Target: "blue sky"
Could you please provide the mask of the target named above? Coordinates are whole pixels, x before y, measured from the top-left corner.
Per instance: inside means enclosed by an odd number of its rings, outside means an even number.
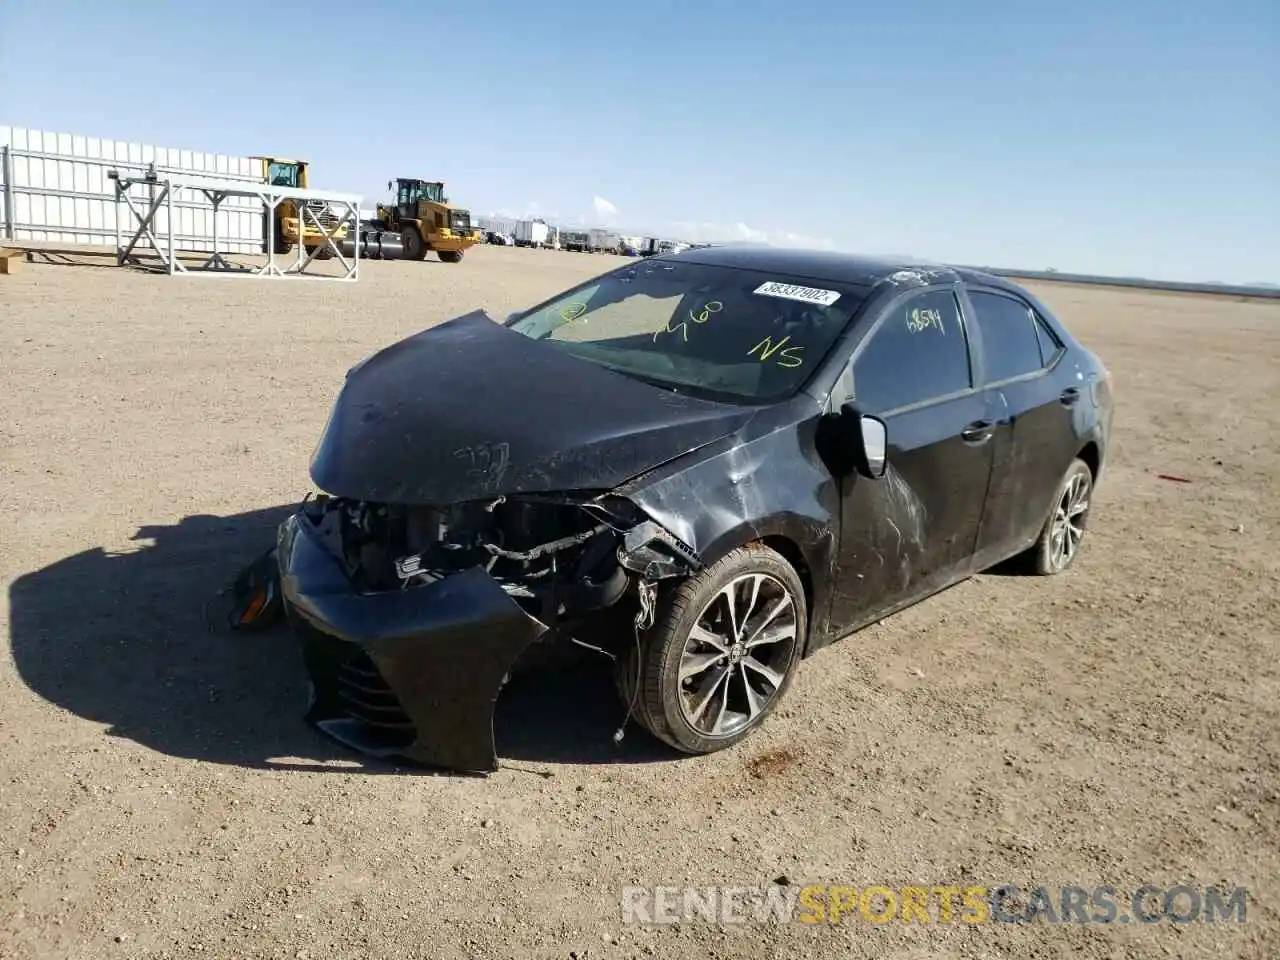
[[[361,193],[370,207],[395,175],[444,179],[451,199],[479,213],[531,214],[696,239],[761,239],[980,264],[1231,282],[1280,281],[1280,4],[1273,0],[1109,0],[1046,5],[988,0],[884,4],[649,0],[632,4],[399,0],[184,3],[155,0],[0,0],[0,123],[228,154],[274,153],[312,160],[312,186]]]

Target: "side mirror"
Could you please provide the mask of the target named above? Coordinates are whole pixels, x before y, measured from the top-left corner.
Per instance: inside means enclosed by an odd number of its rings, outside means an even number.
[[[851,404],[845,404],[841,411],[849,426],[848,434],[853,447],[851,452],[856,470],[870,479],[880,479],[886,471],[888,441],[886,424],[877,417],[862,414]]]

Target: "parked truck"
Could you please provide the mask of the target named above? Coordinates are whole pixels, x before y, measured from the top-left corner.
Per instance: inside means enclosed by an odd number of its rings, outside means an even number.
[[[617,254],[620,244],[620,238],[618,234],[604,229],[590,229],[588,248],[591,252]]]
[[[547,245],[549,233],[548,225],[542,219],[517,220],[514,232],[516,246],[540,248]]]
[[[564,231],[561,235],[561,243],[564,250],[574,252],[588,252],[590,249],[590,236],[588,232],[584,231]]]

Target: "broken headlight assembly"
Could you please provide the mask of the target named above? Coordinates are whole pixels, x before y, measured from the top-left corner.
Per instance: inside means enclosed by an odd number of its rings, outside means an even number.
[[[372,593],[410,589],[477,567],[484,569],[504,591],[534,615],[553,619],[581,614],[613,605],[623,596],[631,578],[655,579],[689,571],[698,564],[693,553],[628,501],[615,497],[526,495],[467,502],[443,507],[372,503],[322,495],[306,503],[302,512],[360,592]]]

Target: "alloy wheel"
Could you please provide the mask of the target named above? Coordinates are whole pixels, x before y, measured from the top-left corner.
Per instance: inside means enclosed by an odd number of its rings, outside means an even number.
[[[1090,502],[1090,481],[1086,473],[1080,472],[1072,476],[1055,509],[1051,531],[1050,556],[1054,569],[1062,570],[1072,562],[1083,536]]]
[[[699,734],[711,738],[729,737],[755,721],[777,696],[792,662],[797,638],[798,609],[795,597],[780,580],[766,573],[751,573],[738,576],[719,590],[698,616],[682,651],[679,671],[680,703],[685,719]]]

